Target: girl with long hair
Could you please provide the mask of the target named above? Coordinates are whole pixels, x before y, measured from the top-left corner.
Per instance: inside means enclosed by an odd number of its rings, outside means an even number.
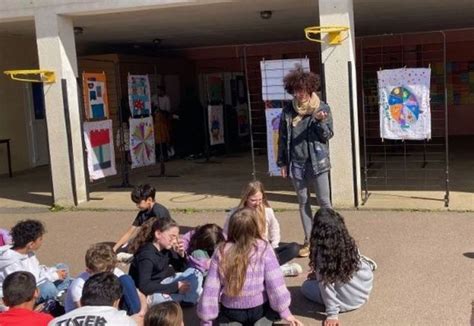
[[[239,205],[227,215],[224,227],[224,234],[228,229],[229,221],[233,212],[239,209],[246,208],[254,209],[256,212],[258,227],[261,237],[269,242],[274,249],[282,270],[285,276],[298,276],[302,271],[302,267],[296,263],[287,263],[298,256],[299,252],[299,245],[296,243],[280,244],[280,226],[273,210],[269,205],[263,184],[259,181],[251,181],[243,189]]]
[[[331,111],[329,106],[318,97],[317,92],[320,87],[320,81],[318,76],[311,72],[304,71],[303,67],[299,65],[285,76],[283,81],[285,90],[293,96],[293,101],[284,107],[280,120],[277,164],[281,170],[281,174],[284,178],[290,176],[298,198],[300,215],[305,235],[303,246],[300,251],[299,255],[306,258],[309,254],[309,240],[312,222],[312,214],[309,187],[314,187],[319,207],[331,207],[329,180],[330,161],[329,152],[329,140],[334,136]]]
[[[324,323],[325,326],[333,326],[340,325],[338,318],[339,312],[349,311],[359,308],[367,301],[373,285],[373,272],[377,266],[374,261],[360,254],[354,239],[350,235],[342,216],[330,208],[321,208],[315,215],[310,241],[310,261],[309,265],[312,271],[307,279],[303,284],[301,289],[304,296],[309,299],[325,306],[327,318]]]
[[[182,241],[179,238],[179,226],[173,219],[161,217],[155,220],[150,229],[147,227],[142,228],[136,238],[141,240],[134,243],[134,247],[138,248],[134,255],[130,268],[129,273],[142,293],[148,296],[149,305],[171,300],[193,304],[197,303],[202,289],[202,276],[200,272],[193,268],[186,268],[185,252]]]
[[[235,322],[245,325],[253,325],[257,322],[261,325],[272,325],[272,321],[279,319],[278,315],[293,325],[303,325],[291,313],[289,309],[291,298],[274,252],[269,243],[262,238],[258,225],[254,209],[242,208],[233,213],[228,226],[227,240],[219,246],[212,258],[210,268],[205,283],[202,296],[198,304],[197,313],[203,325],[212,325],[215,318],[220,323],[230,323]]]

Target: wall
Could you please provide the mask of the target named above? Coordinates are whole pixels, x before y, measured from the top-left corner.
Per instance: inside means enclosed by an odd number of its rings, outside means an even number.
[[[30,168],[30,154],[27,133],[27,121],[25,105],[25,83],[12,80],[2,72],[5,70],[22,69],[38,69],[38,63],[36,43],[35,38],[23,38],[15,36],[0,36],[0,138],[10,138],[13,171],[18,171]],[[0,145],[0,174],[8,173],[6,145]]]

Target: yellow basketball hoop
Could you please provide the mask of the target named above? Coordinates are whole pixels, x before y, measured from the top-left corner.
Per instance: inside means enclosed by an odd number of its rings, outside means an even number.
[[[56,80],[55,72],[50,70],[33,69],[31,70],[12,70],[4,71],[5,74],[10,76],[14,80],[26,82],[43,83],[54,83]],[[37,78],[33,78],[34,75]]]
[[[314,26],[310,27],[304,28],[305,36],[308,40],[313,42],[324,43],[322,39],[315,38],[316,35],[324,33],[328,33],[328,43],[331,45],[340,45],[343,40],[342,36],[342,32],[348,31],[350,27],[342,26]]]

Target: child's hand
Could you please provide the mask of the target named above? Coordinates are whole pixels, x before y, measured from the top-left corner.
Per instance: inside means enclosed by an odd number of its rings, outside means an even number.
[[[173,247],[173,250],[177,253],[182,257],[186,256],[185,255],[184,243],[182,239],[178,238],[175,243]]]
[[[341,325],[338,319],[326,319],[324,322],[324,326],[339,326]]]
[[[67,278],[68,274],[67,270],[63,269],[61,269],[56,271],[58,275],[59,280],[65,280]]]
[[[297,319],[292,315],[290,316],[285,320],[289,322],[289,325],[294,326],[303,326],[303,323]]]
[[[190,284],[188,282],[184,282],[178,281],[178,290],[180,294],[184,294],[187,293],[190,289]]]

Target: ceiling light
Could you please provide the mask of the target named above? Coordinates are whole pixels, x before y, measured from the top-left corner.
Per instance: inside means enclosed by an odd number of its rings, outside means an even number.
[[[74,33],[75,35],[79,35],[83,34],[84,30],[83,27],[76,26],[75,28],[74,26]]]
[[[260,16],[261,18],[266,20],[271,18],[272,16],[272,11],[268,10],[264,10],[266,11],[260,11]]]
[[[162,39],[158,38],[156,38],[152,40],[153,44],[158,45],[160,45],[162,43]]]

